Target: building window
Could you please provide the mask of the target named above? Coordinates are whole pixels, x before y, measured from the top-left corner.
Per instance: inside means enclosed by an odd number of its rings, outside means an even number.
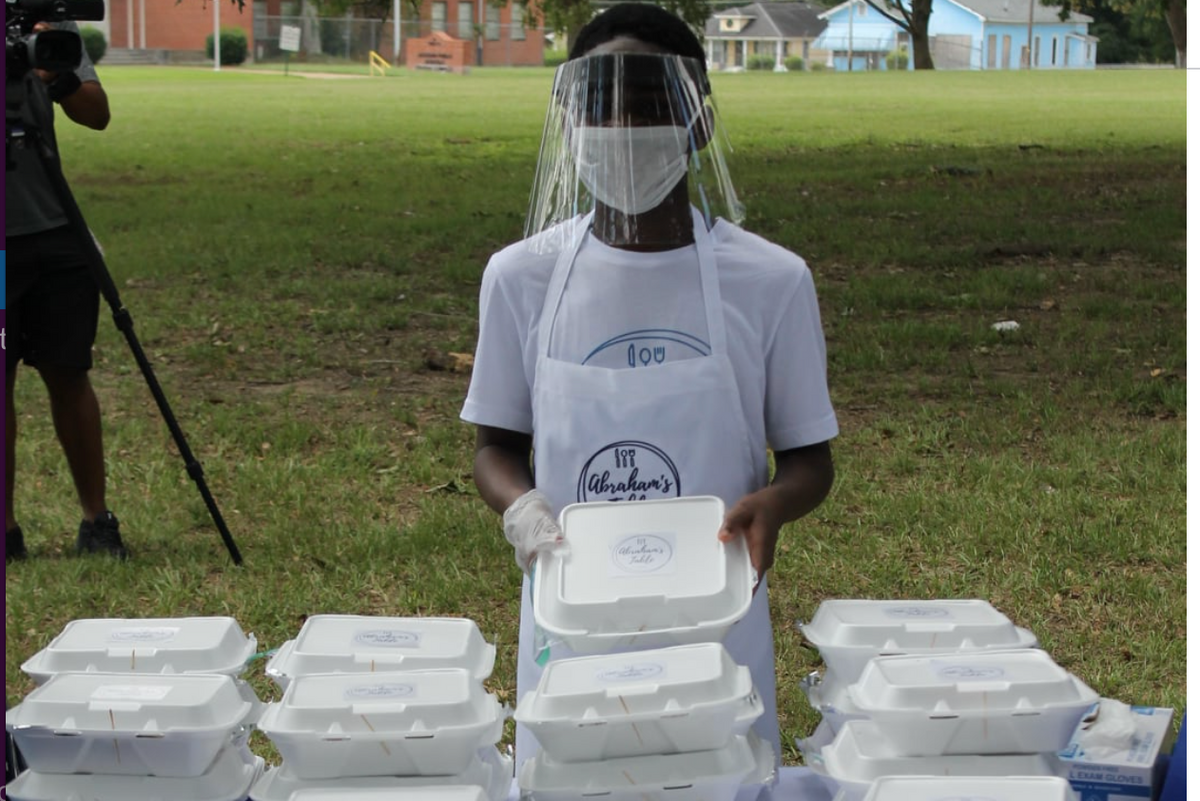
[[[485,39],[496,41],[500,39],[501,26],[500,19],[500,8],[493,5],[486,6],[486,16]]]
[[[433,31],[446,31],[446,22],[447,6],[446,2],[438,0],[431,4],[431,27]]]
[[[458,37],[462,39],[474,39],[473,27],[475,18],[474,13],[474,6],[472,2],[460,0],[457,10],[458,20]]]
[[[1057,65],[1057,36],[1052,39],[1051,66]]]
[[[865,17],[867,13],[867,3],[856,3],[855,7],[857,14],[861,17]]]
[[[513,21],[510,32],[510,39],[517,41],[523,41],[526,37],[526,20],[525,7],[517,4],[513,4],[512,9],[512,19]]]
[[[1041,37],[1039,36],[1034,38],[1033,57],[1032,66],[1036,67],[1040,61],[1040,53]]]

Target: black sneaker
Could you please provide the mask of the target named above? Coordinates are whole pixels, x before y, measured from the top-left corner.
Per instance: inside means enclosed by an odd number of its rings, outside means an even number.
[[[20,526],[15,526],[14,528],[7,530],[5,542],[6,552],[6,563],[27,558],[27,553],[22,530]]]
[[[93,553],[100,553],[110,555],[120,559],[127,559],[129,554],[122,542],[119,530],[119,521],[111,512],[107,511],[97,516],[93,521],[81,521],[77,539],[77,550],[78,554]]]

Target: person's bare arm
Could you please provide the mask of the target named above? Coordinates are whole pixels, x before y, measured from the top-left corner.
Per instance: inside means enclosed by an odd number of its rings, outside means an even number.
[[[752,563],[761,577],[773,566],[778,535],[782,526],[811,512],[825,500],[832,486],[834,470],[829,442],[817,444],[775,453],[775,476],[768,487],[744,496],[727,514],[719,535],[721,541],[730,541],[739,536],[745,537]]]
[[[509,430],[481,425],[477,427],[474,467],[474,479],[481,496],[490,508],[501,514],[521,496],[534,487],[534,481],[531,465],[532,439],[530,435]]]

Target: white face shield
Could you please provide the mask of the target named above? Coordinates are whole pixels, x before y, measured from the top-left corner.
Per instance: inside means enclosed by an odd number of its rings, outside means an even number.
[[[744,218],[725,165],[729,144],[721,126],[702,64],[697,60],[671,55],[623,53],[582,57],[562,64],[556,72],[524,234],[536,252],[547,253],[565,249],[588,221],[589,212],[598,211],[591,223],[594,235],[614,246],[671,244],[670,226],[663,225],[664,205],[694,205],[710,227],[718,216],[738,223]],[[671,216],[691,222],[690,211]]]

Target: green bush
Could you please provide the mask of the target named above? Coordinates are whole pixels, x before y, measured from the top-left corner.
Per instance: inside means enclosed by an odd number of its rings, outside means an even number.
[[[796,56],[792,56],[785,58],[784,65],[789,72],[800,72],[805,70],[805,61],[802,57]]]
[[[544,65],[548,67],[558,67],[567,60],[568,54],[566,50],[546,50],[544,53]]]
[[[773,56],[762,54],[749,56],[746,61],[746,68],[749,70],[772,70],[776,62]]]
[[[816,72],[825,71],[827,68],[827,64],[822,61],[810,61],[808,64],[808,70],[811,72]]]
[[[245,61],[248,53],[248,41],[245,31],[240,28],[229,27],[220,29],[220,61],[222,65],[239,65]],[[214,55],[214,44],[213,35],[209,34],[206,39],[206,57],[212,59]]]
[[[80,34],[85,51],[93,64],[99,63],[104,56],[107,49],[107,42],[103,32],[96,28],[88,26],[80,28]]]
[[[908,49],[901,48],[891,52],[885,57],[886,65],[888,70],[907,70],[909,59]]]

